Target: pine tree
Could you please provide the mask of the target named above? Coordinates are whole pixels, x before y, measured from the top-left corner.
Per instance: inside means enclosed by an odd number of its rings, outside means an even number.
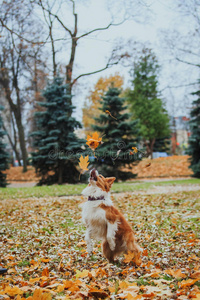
[[[49,84],[43,93],[43,97],[47,100],[44,102],[38,103],[44,110],[35,113],[36,123],[38,130],[32,133],[31,135],[34,139],[34,145],[36,149],[36,152],[32,153],[32,163],[38,173],[42,178],[38,184],[51,184],[56,183],[61,184],[65,182],[73,183],[79,180],[79,173],[76,168],[76,163],[78,160],[76,156],[77,151],[79,151],[82,144],[81,140],[77,138],[74,132],[75,128],[81,128],[81,124],[71,116],[74,108],[71,104],[71,96],[68,92],[68,85],[63,85],[63,81],[59,76],[53,80],[52,84]]]
[[[130,90],[126,93],[132,114],[132,119],[139,119],[140,136],[141,135],[148,154],[152,156],[154,150],[154,146],[156,139],[160,139],[165,137],[170,134],[169,127],[169,118],[161,100],[160,95],[158,91],[158,74],[160,68],[154,55],[149,49],[144,49],[142,55],[137,63],[135,63],[133,73],[133,90]]]
[[[153,148],[154,152],[164,152],[168,153],[170,152],[170,148],[171,144],[170,136],[166,137],[160,138],[157,138],[155,141],[154,146]]]
[[[93,127],[94,130],[100,133],[103,138],[103,144],[97,148],[95,153],[98,159],[95,160],[95,164],[104,176],[115,176],[117,180],[125,180],[129,178],[133,178],[138,174],[132,174],[132,172],[127,172],[121,169],[126,165],[127,166],[138,158],[138,154],[130,154],[132,147],[137,147],[138,135],[137,125],[137,121],[130,121],[130,115],[127,111],[127,107],[125,104],[125,98],[121,98],[120,95],[121,89],[111,86],[104,96],[102,98],[100,110],[103,112],[99,117],[95,119],[96,123]]]
[[[198,99],[193,102],[193,108],[190,115],[191,115],[190,125],[191,131],[191,135],[189,139],[189,145],[187,153],[191,156],[190,161],[190,167],[193,171],[194,173],[194,177],[200,178],[200,90],[193,94],[197,95]]]
[[[4,170],[8,169],[8,160],[9,156],[6,150],[6,146],[3,140],[6,133],[2,128],[3,127],[3,123],[2,118],[0,113],[0,186],[1,187],[6,187],[7,184],[6,179],[6,174],[2,173],[2,171],[6,171]],[[0,112],[3,110],[3,106],[0,106]]]

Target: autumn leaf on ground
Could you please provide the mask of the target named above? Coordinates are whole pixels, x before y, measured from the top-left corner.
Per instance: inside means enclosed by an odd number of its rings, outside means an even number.
[[[125,257],[124,262],[127,263],[133,262],[134,263],[139,266],[141,264],[140,253],[137,254],[139,255],[135,255],[134,252],[132,252],[128,251],[128,254],[124,254]]]
[[[179,287],[179,288],[183,288],[188,287],[194,285],[195,282],[199,280],[197,279],[187,279],[189,280],[184,280],[178,283]]]
[[[112,115],[109,110],[105,110],[105,114],[106,113],[109,115],[111,115],[109,116],[116,120],[118,119],[113,116]]]
[[[94,132],[92,136],[88,135],[87,137],[87,141],[86,144],[94,151],[101,143],[102,145],[102,138],[100,138],[97,132]]]
[[[165,274],[166,273],[176,278],[186,278],[187,277],[186,274],[182,273],[181,270],[181,269],[176,270],[168,269],[170,270],[165,270]]]
[[[83,157],[82,154],[79,160],[79,164],[80,168],[84,171],[87,171],[89,169],[87,168],[89,164],[88,159],[89,161],[89,156],[88,155],[85,157]]]

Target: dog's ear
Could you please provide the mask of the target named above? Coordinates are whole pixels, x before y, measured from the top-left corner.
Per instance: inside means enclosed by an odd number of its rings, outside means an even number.
[[[106,181],[109,185],[110,188],[111,186],[115,180],[117,178],[113,177],[110,177],[106,178]]]

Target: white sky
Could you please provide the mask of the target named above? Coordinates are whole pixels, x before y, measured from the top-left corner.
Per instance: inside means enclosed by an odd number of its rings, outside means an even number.
[[[185,84],[196,81],[199,75],[197,71],[194,67],[189,67],[174,60],[169,54],[168,49],[164,49],[168,45],[163,43],[162,30],[169,31],[173,31],[174,28],[179,30],[181,36],[186,35],[189,29],[193,25],[189,17],[181,18],[174,6],[174,0],[145,0],[151,12],[140,22],[129,21],[119,26],[112,27],[108,30],[96,33],[80,40],[77,48],[74,75],[97,70],[105,66],[108,57],[114,42],[118,39],[138,41],[145,43],[156,53],[161,68],[160,83],[160,90],[164,90],[162,94],[170,114],[183,115],[187,114],[186,108],[190,107],[190,102],[191,97],[186,97],[195,89],[186,87],[175,89],[166,89],[166,85],[175,86]],[[110,21],[110,14],[107,9],[108,0],[92,0],[86,1],[81,4],[77,5],[79,34],[85,32],[94,28],[106,26]],[[90,90],[101,76],[106,76],[113,74],[117,71],[124,76],[125,82],[125,86],[130,85],[130,79],[129,74],[130,68],[124,68],[120,65],[97,74],[85,77],[79,80],[75,91],[74,103],[77,107],[75,115],[80,121],[82,118],[82,105]],[[117,11],[119,1],[126,3],[126,0],[119,0],[114,2],[113,11]],[[132,0],[132,5],[130,11],[135,9],[135,0]],[[60,56],[60,60],[65,61],[66,53]],[[120,7],[123,13],[123,6]],[[63,15],[66,15],[64,10]]]

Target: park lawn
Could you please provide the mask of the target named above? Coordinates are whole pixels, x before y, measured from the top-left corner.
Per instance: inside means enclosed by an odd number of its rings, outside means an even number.
[[[58,197],[69,195],[80,195],[82,190],[86,187],[86,184],[68,184],[64,185],[40,186],[31,187],[17,188],[0,188],[0,200],[5,199],[26,198],[37,197],[46,197],[51,196],[49,197],[60,196]],[[155,186],[160,186],[177,185],[175,184],[184,185],[192,185],[190,184],[200,185],[200,179],[190,178],[191,179],[174,180],[166,181],[150,182],[134,181],[130,182],[126,182],[114,183],[112,188],[112,192],[132,192],[140,190],[146,190]]]
[[[109,264],[101,254],[101,246],[99,242],[95,242],[92,258],[87,259],[86,245],[84,239],[85,228],[81,222],[81,204],[85,199],[81,196],[57,197],[53,194],[38,198],[32,195],[28,198],[18,198],[0,201],[0,266],[8,268],[8,275],[0,277],[0,298],[21,300],[26,298],[30,300],[71,299],[157,299],[167,300],[172,299],[189,299],[196,300],[200,298],[200,234],[199,229],[200,213],[199,191],[168,194],[140,195],[134,195],[127,192],[112,194],[112,200],[129,221],[135,233],[139,244],[144,250],[141,260],[138,265],[134,265],[134,260],[131,256],[121,257],[116,265]],[[126,184],[122,183],[114,185],[114,190],[123,189]],[[135,188],[139,183],[127,183],[129,187]],[[78,185],[76,190],[71,189],[71,193],[80,193]],[[61,186],[63,192],[66,186]],[[142,183],[143,189],[146,183]]]

